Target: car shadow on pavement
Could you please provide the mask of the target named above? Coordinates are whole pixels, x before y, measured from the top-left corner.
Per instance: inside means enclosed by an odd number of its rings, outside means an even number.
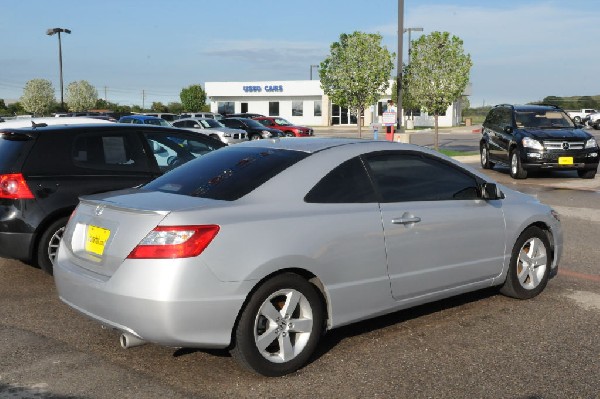
[[[329,331],[321,340],[314,354],[308,363],[311,363],[330,351],[342,341],[347,338],[369,333],[389,327],[397,324],[406,322],[443,311],[490,298],[498,295],[498,287],[492,287],[469,293],[394,312],[392,313],[345,326]]]

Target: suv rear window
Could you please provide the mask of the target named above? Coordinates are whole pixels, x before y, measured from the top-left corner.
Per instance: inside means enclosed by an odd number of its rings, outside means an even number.
[[[277,149],[228,147],[205,155],[178,168],[145,185],[142,189],[152,191],[159,191],[212,199],[232,201],[240,198],[252,191],[279,173],[309,155],[302,152]]]

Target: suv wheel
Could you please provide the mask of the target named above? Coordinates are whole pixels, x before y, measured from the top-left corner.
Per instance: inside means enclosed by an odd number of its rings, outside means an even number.
[[[527,171],[523,169],[520,157],[519,151],[515,148],[510,154],[510,176],[515,179],[525,179],[527,176]]]
[[[480,146],[481,164],[483,169],[491,169],[493,168],[495,164],[489,160],[489,152],[488,148],[486,144],[482,143]]]
[[[37,249],[37,264],[42,270],[51,275],[53,275],[53,267],[56,257],[59,245],[63,235],[68,218],[67,217],[63,217],[52,223],[43,233],[39,241]]]
[[[594,169],[578,169],[577,171],[578,175],[580,178],[589,179],[593,179],[595,176],[597,171]]]

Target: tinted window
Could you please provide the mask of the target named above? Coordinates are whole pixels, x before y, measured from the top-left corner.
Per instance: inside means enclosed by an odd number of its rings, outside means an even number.
[[[376,156],[371,156],[366,159],[371,171],[381,198],[381,202],[432,201],[473,199],[477,198],[477,183],[474,177],[450,164],[431,158],[416,154],[404,153],[384,153]]]
[[[361,160],[357,157],[343,163],[327,174],[305,197],[305,201],[311,203],[360,203],[377,202],[377,198],[370,180]]]
[[[18,158],[22,153],[24,146],[26,146],[29,139],[23,134],[6,135],[0,134],[0,173],[7,171],[14,171],[15,163]]]
[[[86,133],[75,136],[71,144],[71,157],[74,165],[83,168],[101,170],[113,170],[148,171],[147,159],[143,152],[139,142],[135,134],[130,134],[108,133],[99,132],[97,133]]]
[[[278,116],[279,114],[279,102],[269,102],[269,116]]]
[[[200,158],[181,166],[144,186],[143,190],[153,190],[214,199],[232,201],[240,198],[249,193],[291,165],[306,157],[306,153],[294,151],[254,148],[227,147],[221,150],[212,152]]]

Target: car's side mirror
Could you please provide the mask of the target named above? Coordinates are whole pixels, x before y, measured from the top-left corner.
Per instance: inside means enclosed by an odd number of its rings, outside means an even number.
[[[507,126],[503,127],[505,128],[503,129],[505,133],[512,134],[514,130],[512,126],[507,125]]]
[[[504,193],[499,189],[495,183],[484,182],[480,186],[480,193],[482,199],[487,200],[496,200],[505,198]]]

